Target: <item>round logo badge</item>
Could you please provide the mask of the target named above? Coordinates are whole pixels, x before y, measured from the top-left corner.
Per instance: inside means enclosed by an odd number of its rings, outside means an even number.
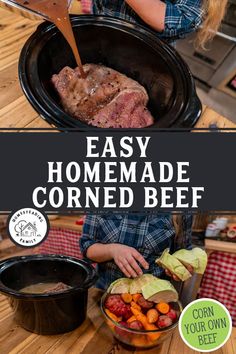
[[[12,241],[17,245],[23,247],[34,247],[38,245],[45,240],[48,234],[49,228],[49,222],[47,216],[40,211],[36,209],[32,208],[23,208],[11,214],[8,219],[8,229],[9,235]]]
[[[181,337],[187,346],[196,351],[201,352],[206,352],[208,353],[216,350],[222,347],[230,337],[232,330],[232,320],[229,312],[223,304],[215,300],[207,298],[203,298],[191,302],[183,311],[180,317],[179,326],[179,330]]]

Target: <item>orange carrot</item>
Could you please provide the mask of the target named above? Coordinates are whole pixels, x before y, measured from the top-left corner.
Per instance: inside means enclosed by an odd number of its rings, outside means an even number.
[[[158,327],[153,324],[150,324],[147,319],[147,318],[142,312],[131,306],[131,310],[133,314],[136,318],[138,320],[141,322],[145,330],[153,331],[154,330],[158,330]],[[158,333],[147,333],[148,337],[153,341],[155,341],[159,338],[160,334],[160,333],[156,332]]]
[[[161,335],[161,333],[159,332],[155,332],[157,333],[149,333],[147,334],[150,339],[154,342],[158,340]]]
[[[136,312],[135,317],[136,315],[136,319],[140,321],[145,329],[149,329],[148,328],[146,328],[150,326],[148,325],[156,327],[157,330],[157,327],[155,325],[149,324],[147,318],[144,314],[140,312]]]
[[[128,293],[125,293],[121,294],[121,297],[125,303],[131,303],[132,299],[132,295]]]
[[[133,336],[132,341],[132,345],[138,347],[145,347],[148,343],[146,335],[140,335],[136,336]]]
[[[127,321],[127,323],[132,323],[130,322],[136,321],[136,317],[134,315],[130,317]]]
[[[143,314],[140,312],[136,314],[137,321],[138,319],[142,324],[145,330],[151,331],[158,330],[158,327],[153,324],[148,323],[147,317]],[[149,338],[153,341],[155,341],[159,338],[160,334],[160,333],[156,332],[158,333],[149,333],[147,334]]]
[[[162,314],[166,314],[170,311],[170,307],[168,303],[160,302],[162,303],[158,303],[156,306],[156,309]]]
[[[159,315],[157,310],[155,309],[151,309],[147,311],[147,319],[150,324],[155,323],[158,319]]]
[[[132,307],[138,310],[139,311],[141,311],[141,307],[133,301],[131,303],[131,307]]]
[[[132,295],[133,299],[134,302],[137,303],[138,299],[143,295],[138,293],[136,294],[134,294]]]
[[[141,311],[137,309],[132,306],[131,305],[131,310],[134,316],[137,316],[137,314],[141,314],[142,315]]]
[[[118,317],[107,309],[105,309],[105,311],[109,318],[116,322],[120,322],[119,321]]]

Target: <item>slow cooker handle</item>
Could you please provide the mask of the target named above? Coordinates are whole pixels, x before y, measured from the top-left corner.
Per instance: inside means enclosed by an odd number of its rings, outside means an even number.
[[[202,105],[200,100],[198,97],[196,92],[191,96],[190,101],[188,107],[186,111],[181,125],[184,127],[194,127],[194,126],[200,117],[202,113]]]
[[[88,288],[92,286],[98,279],[98,275],[96,269],[91,265],[92,270],[91,273],[85,281],[84,286],[84,287]]]
[[[5,292],[5,288],[6,288],[4,284],[3,284],[1,280],[1,276],[2,266],[4,269],[7,261],[6,260],[2,260],[1,262],[0,260],[0,292],[5,293],[3,294],[7,295]]]
[[[3,266],[5,267],[15,261],[21,258],[22,257],[17,256],[16,257],[8,258],[10,259],[5,259],[0,261],[0,270],[1,272],[1,267]]]

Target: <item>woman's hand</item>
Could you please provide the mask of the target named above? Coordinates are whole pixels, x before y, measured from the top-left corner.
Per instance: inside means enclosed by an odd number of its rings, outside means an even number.
[[[173,278],[173,280],[178,281],[180,281],[180,279],[174,274],[167,269],[165,269],[165,273],[169,276]],[[190,273],[193,274],[194,270],[192,266],[188,265],[189,266],[185,266]]]
[[[147,270],[149,267],[148,263],[146,261],[142,255],[135,249],[131,247],[125,245],[119,244],[111,244],[110,247],[110,251],[113,259],[116,264],[124,274],[128,277],[132,277],[134,278],[143,274],[143,272],[140,266]]]

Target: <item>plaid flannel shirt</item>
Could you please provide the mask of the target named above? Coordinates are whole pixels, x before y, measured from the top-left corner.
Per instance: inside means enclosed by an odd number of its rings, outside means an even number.
[[[184,37],[185,34],[195,31],[200,25],[202,21],[203,15],[203,11],[201,7],[202,3],[202,0],[163,0],[166,4],[165,24],[165,28],[163,32],[159,33],[157,31],[157,35],[170,42],[174,41],[177,39]],[[93,0],[93,10],[94,14],[112,16],[127,20],[131,22],[137,22],[143,25],[147,26],[136,13],[132,10],[130,6],[126,4],[124,0]]]
[[[191,249],[191,238],[192,214],[183,214],[182,221],[183,236],[181,240],[181,244],[176,245],[174,241],[175,237],[175,229],[172,220],[171,214],[147,214],[143,215],[135,213],[119,214],[109,212],[101,215],[97,214],[93,215],[87,215],[84,223],[83,232],[80,242],[81,251],[86,259],[87,249],[95,243],[100,243],[104,244],[117,243],[126,245],[134,248],[141,253],[149,264],[149,270],[145,271],[159,277],[163,274],[163,269],[159,267],[155,263],[156,258],[161,255],[164,249],[169,248],[173,251],[179,248]],[[124,276],[123,274],[113,261],[111,261],[97,264],[99,278],[96,286],[103,289],[107,289],[111,282],[119,278]]]

